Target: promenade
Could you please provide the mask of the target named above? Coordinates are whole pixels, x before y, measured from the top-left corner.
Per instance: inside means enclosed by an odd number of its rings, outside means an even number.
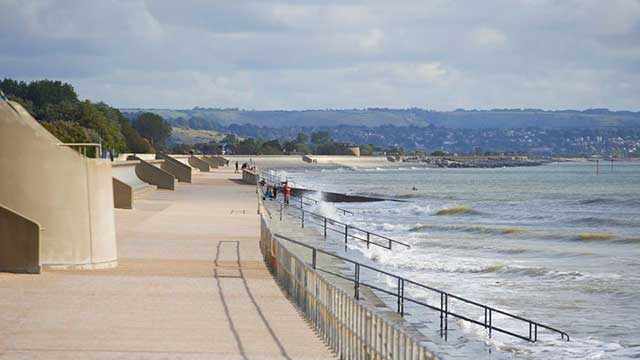
[[[111,269],[86,271],[47,271],[39,275],[23,275],[0,273],[0,359],[329,359],[335,357],[284,296],[265,267],[259,248],[259,218],[256,214],[255,187],[240,184],[240,176],[229,167],[208,173],[195,173],[193,184],[176,183],[176,191],[156,191],[137,201],[134,210],[115,210],[119,267]]]

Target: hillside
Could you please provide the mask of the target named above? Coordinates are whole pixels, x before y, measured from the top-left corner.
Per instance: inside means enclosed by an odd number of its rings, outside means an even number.
[[[223,139],[224,135],[218,132],[209,130],[198,130],[186,128],[173,127],[171,136],[169,139],[170,144],[182,143],[186,144],[207,143],[213,141],[218,142]]]
[[[419,109],[388,109],[330,110],[278,111],[253,111],[233,109],[219,109],[196,108],[189,110],[145,109],[121,109],[130,116],[142,111],[148,111],[156,113],[170,122],[173,126],[212,130],[216,130],[233,125],[252,125],[260,127],[281,128],[294,126],[305,127],[332,127],[343,125],[373,127],[386,125],[405,126],[426,126],[433,125],[438,127],[468,129],[477,129],[496,128],[500,129],[536,127],[541,128],[587,128],[610,127],[640,127],[640,112],[620,111],[614,112],[603,109],[594,109],[582,111],[569,110],[563,111],[547,111],[536,109],[501,109],[477,111],[473,110],[462,110],[441,112]]]

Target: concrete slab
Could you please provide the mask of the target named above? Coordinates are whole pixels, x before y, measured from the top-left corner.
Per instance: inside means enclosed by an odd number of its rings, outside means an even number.
[[[118,268],[89,271],[49,271],[37,276],[0,273],[0,359],[323,359],[336,357],[300,316],[275,283],[264,265],[258,244],[259,228],[254,187],[239,184],[239,176],[230,169],[220,169],[210,173],[195,173],[192,184],[178,183],[175,192],[159,190],[138,201],[134,210],[116,210],[119,264]]]

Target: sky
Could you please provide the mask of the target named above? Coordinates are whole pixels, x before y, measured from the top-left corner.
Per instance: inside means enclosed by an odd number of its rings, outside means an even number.
[[[123,108],[139,107],[156,108],[233,107],[248,109],[312,109],[381,107],[398,108],[417,107],[437,110],[511,108],[576,109],[599,108],[640,111],[640,0],[530,0],[314,1],[251,1],[179,0],[127,1],[104,0],[62,1],[44,0],[0,0],[0,76],[24,80],[48,78],[72,83],[81,97]]]

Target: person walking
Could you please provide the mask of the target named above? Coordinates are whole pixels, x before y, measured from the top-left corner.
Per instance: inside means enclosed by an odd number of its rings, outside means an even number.
[[[283,188],[284,200],[285,204],[289,204],[290,200],[291,193],[291,189],[287,182],[285,182]]]
[[[238,173],[239,171],[239,166],[238,161],[235,161],[235,173]]]

